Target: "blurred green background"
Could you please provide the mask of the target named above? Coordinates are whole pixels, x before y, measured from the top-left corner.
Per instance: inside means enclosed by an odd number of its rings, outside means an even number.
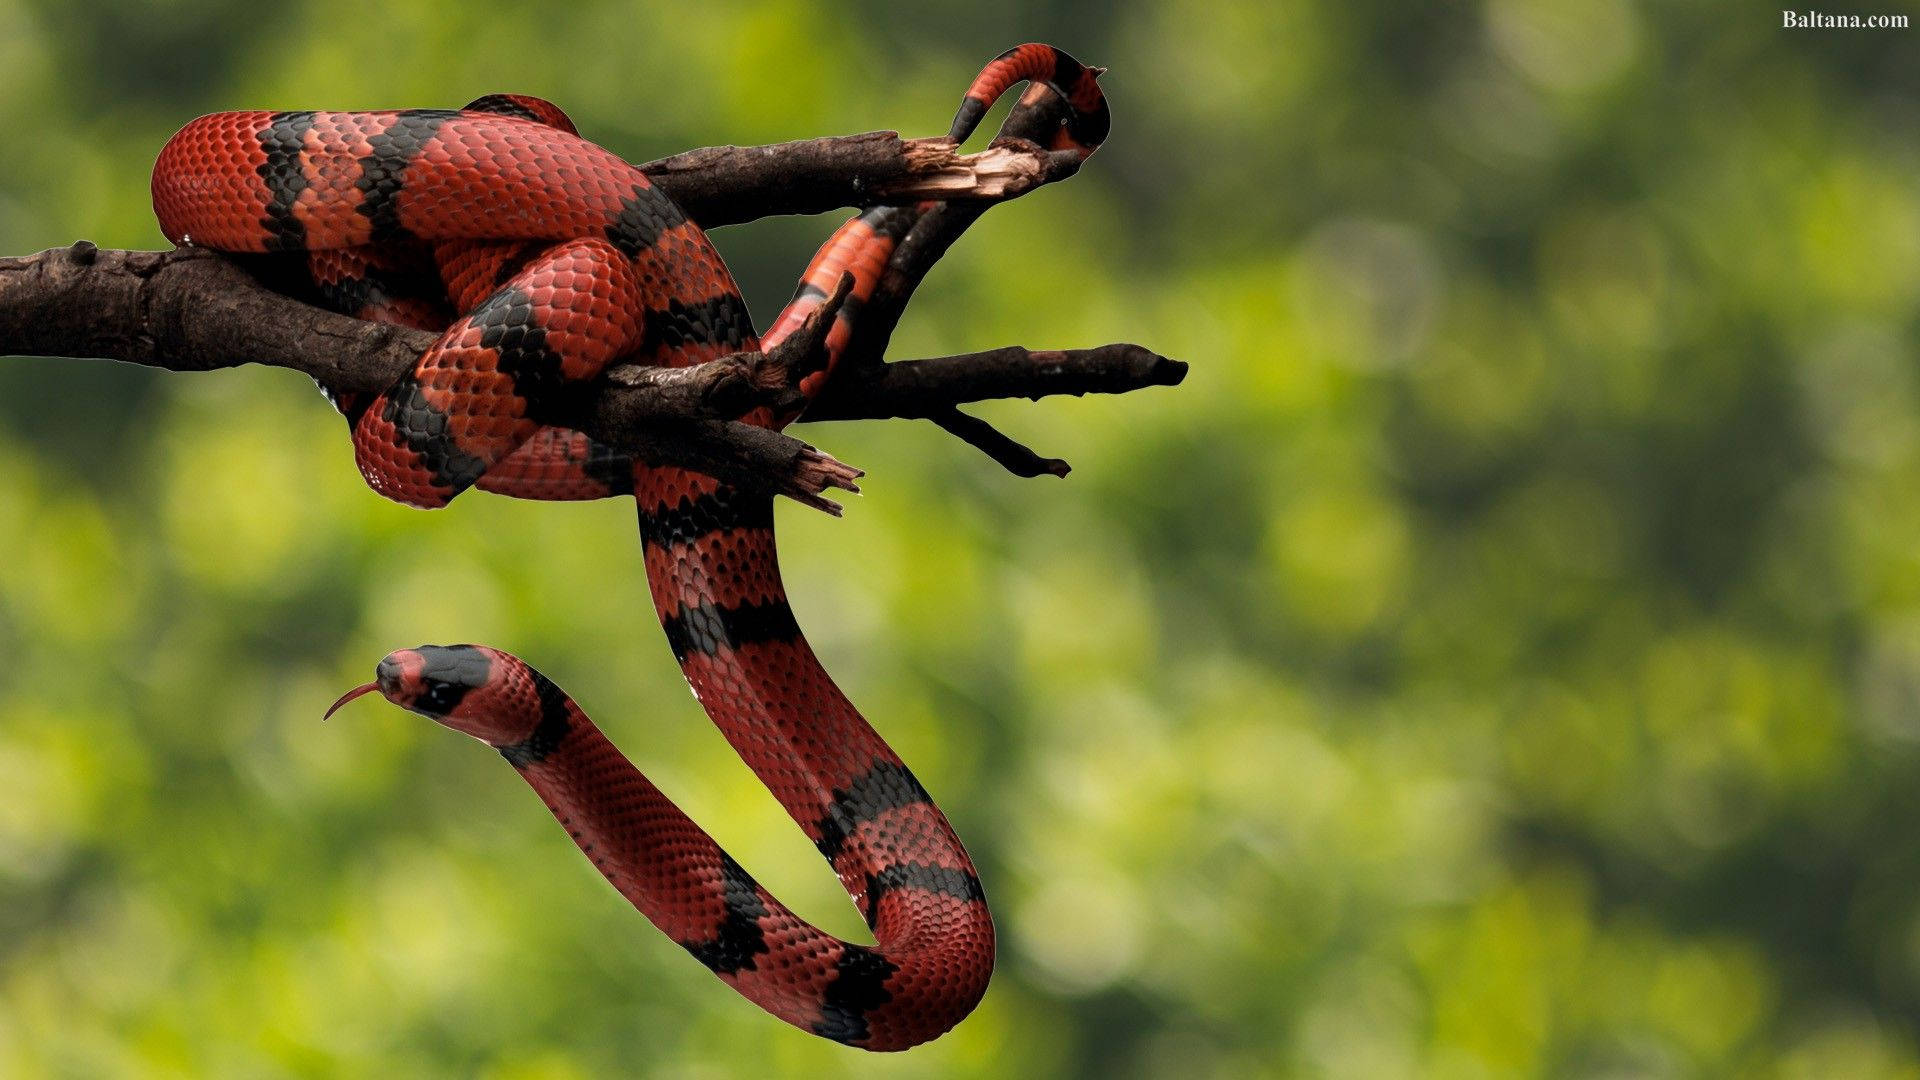
[[[392,647],[471,639],[515,650],[556,678],[766,885],[836,933],[861,926],[819,858],[691,703],[647,606],[630,502],[543,506],[474,495],[435,515],[390,506],[361,487],[340,422],[301,376],[262,368],[182,377],[94,361],[7,359],[0,373],[0,1076],[974,1076],[1912,1076],[1920,1073],[1920,121],[1915,31],[1784,31],[1775,8],[1625,0],[1034,5],[990,0],[904,11],[885,3],[570,4],[0,0],[0,253],[69,243],[160,247],[146,197],[152,155],[185,119],[216,109],[453,106],[489,90],[550,96],[592,137],[636,161],[687,148],[889,128],[939,134],[974,70],[1008,45],[1043,39],[1111,69],[1114,137],[1077,179],[991,212],[929,279],[893,355],[1136,341],[1194,364],[1180,389],[985,407],[983,415],[1077,468],[1069,480],[1017,480],[930,426],[898,422],[799,429],[871,475],[844,521],[783,506],[783,548],[796,609],[827,664],[935,793],[978,858],[1002,928],[999,975],[981,1010],[949,1037],[903,1056],[874,1058],[791,1031],[737,998],[608,890],[496,754],[375,701],[319,724],[320,710]],[[718,235],[764,324],[835,217],[762,222]]]

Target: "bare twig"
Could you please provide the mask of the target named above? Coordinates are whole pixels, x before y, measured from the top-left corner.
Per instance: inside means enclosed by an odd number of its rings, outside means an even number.
[[[1014,440],[983,420],[963,413],[952,406],[937,411],[930,417],[938,426],[981,450],[1009,471],[1024,478],[1042,475],[1066,476],[1072,467],[1063,459],[1042,457],[1024,445]]]

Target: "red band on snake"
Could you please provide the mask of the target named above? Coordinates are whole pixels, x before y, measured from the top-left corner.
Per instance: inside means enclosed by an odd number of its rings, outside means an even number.
[[[826,857],[872,928],[876,946],[843,942],[796,918],[643,777],[556,686],[517,658],[483,646],[426,647],[390,654],[367,689],[500,749],[604,874],[645,916],[746,997],[782,1019],[827,1038],[874,1050],[899,1050],[943,1034],[983,995],[993,966],[994,934],[978,877],[962,845],[921,784],[834,685],[799,632],[778,574],[770,496],[745,494],[697,473],[643,465],[546,420],[556,393],[619,360],[681,366],[760,347],[733,278],[703,233],[635,167],[578,136],[563,111],[534,97],[490,94],[462,110],[220,113],[191,122],[162,149],[152,178],[155,209],[168,238],[237,253],[280,253],[302,271],[313,299],[350,314],[440,332],[411,374],[376,397],[341,395],[360,470],[376,492],[416,506],[439,507],[470,486],[528,499],[637,498],[650,592],[670,645],[709,717]],[[855,285],[828,336],[830,365],[801,384],[808,398],[821,389],[916,208],[878,208],[848,221],[824,244],[767,337],[768,346],[795,331],[847,272]],[[969,90],[953,129],[963,139],[996,97],[1022,78],[1051,85],[1075,106],[1056,143],[1091,153],[1108,126],[1094,73],[1050,46],[1026,45],[993,62]],[[758,411],[740,419],[769,426],[792,420]]]

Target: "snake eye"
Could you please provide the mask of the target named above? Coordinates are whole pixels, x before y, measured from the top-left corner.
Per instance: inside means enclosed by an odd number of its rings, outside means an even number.
[[[469,690],[468,686],[436,679],[422,679],[422,689],[410,707],[434,717],[442,717],[448,715],[456,708]]]

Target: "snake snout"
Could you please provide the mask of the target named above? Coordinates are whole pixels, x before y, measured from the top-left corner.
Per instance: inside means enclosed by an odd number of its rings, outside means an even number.
[[[382,661],[376,672],[383,693],[394,702],[435,720],[444,720],[456,711],[469,693],[486,685],[491,677],[491,662],[485,651],[470,645],[423,646],[416,649],[395,651]]]
[[[384,658],[376,667],[376,681],[381,693],[391,699],[395,697],[402,688],[403,669],[402,652],[395,652]]]
[[[348,703],[369,693],[377,692],[392,702],[412,710],[421,691],[419,674],[423,665],[417,653],[411,650],[401,650],[390,654],[377,665],[375,681],[358,686],[344,694],[329,707],[323,719],[330,717]]]
[[[515,681],[496,669],[496,656],[508,662],[507,675],[525,666],[483,647],[464,645],[423,647],[397,650],[384,657],[376,667],[375,680],[346,693],[326,712],[328,717],[351,700],[376,691],[395,704],[454,729],[491,741],[504,730],[525,726],[519,715],[527,710],[508,708],[514,695],[508,689]]]

